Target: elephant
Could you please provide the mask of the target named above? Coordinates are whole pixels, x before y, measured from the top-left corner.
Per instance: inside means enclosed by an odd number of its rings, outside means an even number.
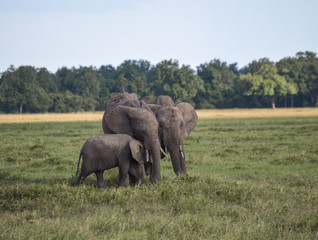
[[[193,107],[189,103],[183,102],[175,105],[167,104],[169,105],[148,104],[148,105],[156,115],[157,120],[159,124],[159,136],[161,147],[170,153],[172,163],[174,171],[177,175],[181,173],[186,173],[186,159],[184,149],[183,142],[195,127],[198,121],[198,117]],[[169,103],[171,98],[168,96],[161,96],[161,102]]]
[[[160,159],[161,155],[160,150],[160,143],[158,134],[158,130],[159,126],[155,115],[152,111],[147,104],[142,101],[134,100],[125,97],[112,102],[107,107],[103,116],[102,123],[104,133],[109,134],[127,134],[132,137],[141,142],[146,149],[149,153],[151,158],[152,166],[150,180],[152,182],[159,180],[160,176]]]
[[[98,188],[106,188],[103,179],[103,172],[106,170],[117,167],[119,168],[119,186],[124,186],[126,179],[128,173],[129,175],[130,184],[135,185],[141,178],[141,183],[145,184],[144,178],[145,174],[144,165],[147,159],[145,150],[140,142],[125,134],[96,134],[89,138],[84,144],[81,149],[78,162],[76,175],[78,174],[81,157],[83,158],[80,175],[76,183],[77,185],[83,182],[87,176],[95,172],[97,179],[97,184]]]
[[[145,97],[141,100],[148,104],[153,104],[169,106],[173,106],[175,105],[174,102],[171,97],[167,96],[159,95],[161,96],[159,96],[155,98],[154,99],[148,96]]]
[[[124,92],[126,93],[119,93],[111,97],[108,101],[107,105],[109,105],[114,102],[117,102],[122,99],[134,100],[138,101],[138,96],[134,93],[129,93],[131,94]]]

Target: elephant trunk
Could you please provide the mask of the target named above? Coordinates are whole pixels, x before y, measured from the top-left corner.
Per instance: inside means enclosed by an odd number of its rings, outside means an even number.
[[[175,173],[178,175],[182,173],[186,173],[185,155],[184,154],[183,148],[176,139],[171,139],[169,144],[168,146],[168,150],[170,154],[173,167]]]

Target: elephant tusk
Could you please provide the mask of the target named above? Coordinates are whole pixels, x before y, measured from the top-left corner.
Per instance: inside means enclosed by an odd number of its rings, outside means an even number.
[[[146,162],[149,162],[149,152],[146,148]]]
[[[163,155],[167,158],[168,158],[167,154],[165,153],[161,147],[160,146],[160,150]]]
[[[182,145],[180,145],[180,152],[183,159],[184,157],[184,153],[183,152]]]

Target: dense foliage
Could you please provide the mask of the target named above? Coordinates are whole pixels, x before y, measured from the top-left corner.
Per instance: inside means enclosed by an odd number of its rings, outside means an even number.
[[[126,60],[116,68],[111,65],[104,65],[98,68],[92,66],[88,67],[71,68],[63,67],[58,69],[56,73],[51,73],[45,68],[37,68],[30,66],[21,66],[17,68],[11,66],[5,71],[1,73],[0,82],[0,112],[69,112],[103,110],[108,99],[112,94],[120,92],[135,92],[141,97],[148,96],[169,95],[177,102],[186,101],[191,103],[197,108],[245,108],[270,107],[275,108],[275,106],[288,107],[318,106],[318,58],[314,52],[298,52],[295,57],[287,57],[275,63],[266,58],[256,60],[239,70],[236,63],[230,64],[216,59],[197,67],[196,71],[185,65],[180,66],[177,60],[165,60],[155,65],[145,60]]]

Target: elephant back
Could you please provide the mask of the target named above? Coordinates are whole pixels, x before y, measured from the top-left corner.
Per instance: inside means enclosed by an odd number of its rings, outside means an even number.
[[[103,116],[102,125],[104,133],[114,134],[117,133],[125,133],[131,135],[129,136],[133,136],[131,131],[125,131],[119,132],[113,127],[115,124],[117,129],[117,126],[122,125],[127,129],[129,127],[124,125],[129,125],[129,119],[125,113],[124,114],[123,108],[127,113],[130,109],[131,111],[136,110],[140,112],[139,110],[146,111],[154,115],[154,114],[147,104],[142,101],[134,100],[130,100],[126,98],[124,98],[119,100],[111,103],[107,106]],[[112,125],[111,127],[109,121],[111,120],[106,120],[111,118]],[[116,124],[114,123],[117,122]]]
[[[110,103],[106,108],[105,113],[107,114],[113,110],[115,108],[119,106],[124,106],[134,108],[143,108],[151,112],[152,112],[148,105],[145,102],[136,100],[130,100],[126,98],[124,98]]]
[[[107,106],[115,102],[117,102],[121,100],[121,99],[134,100],[138,101],[138,98],[136,94],[134,93],[119,93],[115,95],[110,98],[107,103]]]
[[[142,100],[148,104],[154,104],[164,106],[175,106],[175,104],[171,97],[169,96],[161,95],[155,98],[154,99],[148,96],[144,97]]]

